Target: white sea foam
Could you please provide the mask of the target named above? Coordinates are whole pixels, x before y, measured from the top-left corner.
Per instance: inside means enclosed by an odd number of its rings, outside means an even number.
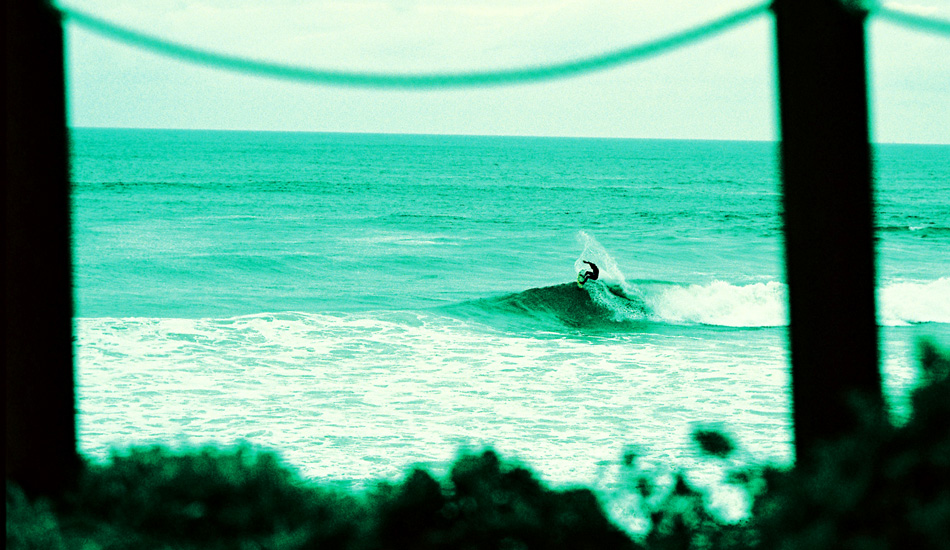
[[[787,285],[777,282],[736,285],[721,281],[715,281],[704,285],[642,285],[640,294],[650,311],[650,318],[654,321],[677,324],[701,324],[737,327],[755,327],[788,325],[787,298]],[[900,326],[922,323],[950,323],[950,277],[924,282],[893,282],[878,288],[878,323],[885,326]]]
[[[743,336],[743,349],[722,345],[721,334],[626,334],[613,339],[501,334],[437,314],[378,313],[372,314],[320,315],[298,313],[258,315],[227,319],[82,319],[77,322],[79,430],[81,449],[87,456],[104,457],[110,447],[136,444],[231,444],[241,440],[279,451],[308,477],[364,480],[397,478],[416,462],[443,469],[461,447],[493,446],[506,456],[525,461],[555,483],[586,483],[608,489],[614,481],[625,445],[636,443],[659,463],[680,464],[697,460],[688,436],[693,423],[713,421],[730,426],[757,455],[786,461],[790,454],[784,354],[779,333]]]
[[[878,296],[880,313],[879,320],[882,324],[891,326],[921,323],[950,323],[950,277],[943,277],[937,280],[926,282],[896,282],[888,284],[879,290]]]
[[[762,327],[787,325],[789,321],[787,306],[787,285],[776,281],[741,285],[718,280],[705,284],[629,284],[608,251],[590,233],[579,231],[576,238],[584,249],[574,265],[576,272],[588,269],[582,260],[594,261],[600,268],[602,282],[619,287],[634,300],[619,299],[603,285],[589,285],[589,291],[593,300],[614,313],[616,321],[634,321],[644,319],[643,310],[630,306],[641,299],[646,306],[649,319],[657,322],[676,324],[698,324],[735,327]],[[885,326],[900,326],[923,323],[950,323],[950,276],[931,281],[890,281],[878,288],[878,323]]]
[[[642,294],[654,320],[673,323],[701,324],[740,327],[782,326],[788,323],[785,285],[775,282],[735,285],[720,281],[715,281],[707,285],[663,286]]]
[[[617,334],[611,338],[503,333],[434,313],[368,312],[331,315],[297,313],[263,314],[224,319],[99,318],[77,320],[79,437],[82,453],[102,459],[112,447],[159,443],[172,446],[208,443],[227,445],[242,441],[278,451],[307,477],[334,480],[398,479],[412,464],[426,465],[440,475],[459,449],[493,445],[504,457],[524,461],[554,484],[582,483],[596,487],[612,500],[611,509],[623,523],[637,524],[623,509],[621,453],[635,443],[650,463],[702,471],[702,462],[693,451],[688,432],[698,423],[725,425],[755,459],[785,462],[791,459],[787,359],[782,330],[729,332],[676,326],[662,332]],[[889,354],[885,362],[898,395],[913,381],[913,369],[895,370],[908,362],[908,349],[902,348],[899,361]],[[771,294],[770,285],[760,285],[767,290],[719,290],[724,294]],[[720,286],[707,285],[685,297],[694,300]]]

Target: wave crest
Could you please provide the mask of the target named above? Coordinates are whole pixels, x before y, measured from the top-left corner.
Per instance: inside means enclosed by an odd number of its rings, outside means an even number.
[[[477,318],[499,315],[515,315],[523,319],[535,321],[548,328],[552,325],[581,329],[614,329],[646,320],[646,309],[639,297],[627,295],[621,288],[598,281],[590,281],[581,289],[574,283],[531,289],[508,295],[460,304],[462,310]]]
[[[902,282],[892,283],[880,289],[878,293],[879,323],[890,326],[923,323],[950,323],[950,277],[943,277],[937,280],[928,282]]]
[[[739,327],[753,327],[780,326],[788,323],[786,285],[777,282],[759,283],[739,286],[720,281],[715,281],[706,285],[664,285],[659,288],[642,288],[644,299],[651,312],[650,317],[655,321],[677,324],[700,324]]]
[[[706,325],[730,327],[767,327],[786,326],[789,322],[787,285],[777,281],[737,284],[716,280],[706,284],[686,284],[658,281],[640,281],[628,282],[612,257],[596,239],[582,230],[576,236],[584,249],[573,265],[576,273],[587,268],[583,260],[593,261],[600,267],[600,279],[589,281],[581,287],[571,283],[527,290],[509,295],[461,304],[453,309],[466,315],[510,326],[510,320],[503,317],[513,315],[522,320],[516,324],[539,328],[533,321],[540,321],[542,327],[550,327],[551,322],[562,327],[599,330],[636,330],[646,322],[677,325]],[[945,277],[931,282],[892,282],[878,288],[878,324],[892,326],[926,323],[950,323],[950,278]]]
[[[750,328],[784,326],[788,324],[787,285],[776,281],[739,285],[717,280],[707,284],[683,284],[649,281],[620,285],[591,280],[582,289],[573,283],[530,289],[522,292],[458,305],[467,315],[479,318],[515,315],[525,321],[537,321],[549,329],[552,322],[558,326],[586,330],[638,330],[645,322],[678,325],[703,325]],[[901,282],[888,284],[878,290],[879,325],[896,326],[924,323],[950,323],[950,277],[928,282]]]
[[[640,289],[653,321],[679,324],[701,324],[740,327],[784,326],[788,324],[787,297],[787,285],[775,282],[735,285],[721,281],[715,281],[705,285],[658,285],[652,288],[645,284]],[[945,277],[935,281],[890,283],[878,288],[878,324],[886,326],[898,326],[925,323],[950,323],[950,278]]]

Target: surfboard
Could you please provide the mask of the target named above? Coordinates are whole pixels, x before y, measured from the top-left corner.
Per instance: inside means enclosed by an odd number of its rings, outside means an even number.
[[[585,270],[583,270],[578,273],[577,280],[577,284],[579,288],[583,288],[583,287],[585,280]]]

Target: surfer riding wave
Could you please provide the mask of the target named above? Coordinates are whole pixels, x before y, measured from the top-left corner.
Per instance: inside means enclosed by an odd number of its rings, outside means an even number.
[[[578,273],[578,281],[577,279],[578,286],[582,286],[589,280],[597,280],[599,276],[599,270],[597,266],[593,263],[588,261],[583,261],[583,263],[588,264],[591,269],[584,271]]]

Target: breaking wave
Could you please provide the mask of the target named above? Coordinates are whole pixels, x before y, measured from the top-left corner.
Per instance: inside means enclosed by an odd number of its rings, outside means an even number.
[[[886,285],[878,290],[879,323],[891,326],[924,323],[950,323],[950,277],[943,277],[937,280],[926,282],[894,282]]]
[[[788,317],[786,302],[787,291],[785,284],[774,282],[736,285],[721,281],[714,281],[706,285],[648,284],[641,289],[650,312],[650,318],[656,321],[677,324],[699,324],[738,327],[758,327],[787,325]]]
[[[732,327],[772,327],[788,325],[787,286],[777,281],[737,284],[719,280],[703,284],[687,284],[659,281],[627,281],[619,267],[606,250],[590,235],[582,231],[577,236],[583,250],[573,267],[578,273],[588,268],[584,260],[598,264],[601,276],[581,286],[575,283],[566,283],[468,302],[449,308],[452,313],[502,326],[527,325],[521,328],[549,329],[557,327],[597,331],[637,330],[646,324],[701,325]],[[944,277],[935,281],[915,282],[890,282],[878,288],[878,321],[880,325],[896,326],[926,323],[950,323],[950,278]]]
[[[581,288],[572,283],[530,289],[516,293],[464,303],[454,307],[455,312],[468,313],[464,316],[490,321],[492,316],[516,316],[523,321],[538,321],[544,325],[536,328],[551,328],[551,324],[581,330],[635,330],[647,323],[682,325],[705,325],[731,327],[771,327],[788,325],[787,285],[775,281],[742,285],[719,281],[703,284],[682,284],[667,282],[648,281],[619,284],[591,280]],[[927,323],[950,323],[950,277],[928,282],[903,282],[887,284],[878,290],[879,325],[897,326]],[[511,325],[502,319],[495,319],[496,324]]]

